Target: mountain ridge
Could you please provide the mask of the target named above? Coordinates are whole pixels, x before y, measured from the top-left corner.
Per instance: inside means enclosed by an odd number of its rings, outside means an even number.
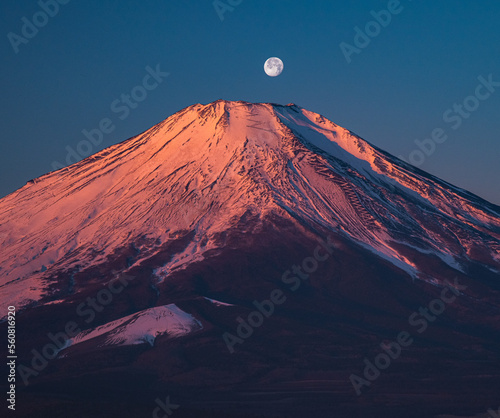
[[[41,283],[52,275],[102,262],[117,248],[126,246],[142,237],[164,244],[176,230],[196,230],[190,256],[183,254],[183,263],[201,259],[203,253],[216,245],[209,237],[222,232],[249,211],[261,220],[272,212],[302,220],[311,227],[334,228],[404,270],[414,278],[430,277],[432,272],[401,254],[400,243],[418,251],[429,251],[453,268],[463,272],[465,262],[481,262],[494,269],[500,259],[500,209],[479,198],[408,165],[320,115],[295,105],[257,104],[219,100],[207,105],[196,104],[185,108],[139,135],[105,149],[73,165],[48,174],[0,200],[0,235],[4,236],[4,257],[0,259],[0,275],[4,277],[2,288],[9,283],[21,293],[27,279],[35,290],[25,301],[38,300],[46,289]]]
[[[83,416],[143,416],[156,396],[170,394],[181,407],[175,413],[181,416],[232,416],[244,406],[250,415],[295,418],[314,410],[316,416],[434,417],[447,413],[476,413],[497,401],[500,372],[498,365],[500,318],[500,225],[499,208],[401,161],[318,114],[296,106],[220,101],[205,105],[193,105],[173,115],[139,135],[105,149],[73,165],[42,177],[0,200],[0,299],[3,308],[8,304],[16,307],[18,373],[28,388],[18,387],[26,416],[49,416],[71,396]],[[403,329],[413,333],[414,342],[359,398],[350,376],[363,374],[363,358],[374,359]],[[238,335],[241,322],[256,318],[255,307],[262,306],[279,291],[281,303],[230,354],[223,335]],[[451,285],[457,298],[435,317],[418,317],[432,322],[421,336],[408,322],[438,299]],[[87,398],[94,395],[103,402],[97,414]],[[329,257],[313,258],[321,242]],[[130,401],[116,405],[128,393]]]

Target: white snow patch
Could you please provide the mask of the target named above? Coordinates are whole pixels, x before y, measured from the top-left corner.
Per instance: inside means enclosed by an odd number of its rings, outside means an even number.
[[[104,345],[134,345],[146,342],[153,346],[157,336],[166,334],[172,337],[178,337],[186,335],[203,328],[202,324],[191,315],[181,310],[174,304],[169,304],[144,310],[90,330],[85,330],[72,339],[68,346],[71,346],[103,335],[107,336]]]
[[[363,247],[392,263],[392,264],[409,274],[412,279],[419,279],[418,275],[419,271],[416,266],[405,257],[397,253],[389,247],[386,248],[384,253],[384,249],[378,248],[371,246],[365,242],[359,241],[358,243]],[[391,255],[388,250],[394,251]]]
[[[218,306],[234,306],[236,305],[226,303],[216,300],[205,297],[204,297],[205,299]]]
[[[405,246],[410,247],[424,254],[431,254],[436,256],[442,260],[446,264],[454,269],[459,271],[463,273],[467,273],[464,269],[456,259],[451,254],[443,252],[429,250],[425,250],[419,247],[415,246],[403,241],[397,240],[396,242]],[[429,249],[431,246],[429,243]]]

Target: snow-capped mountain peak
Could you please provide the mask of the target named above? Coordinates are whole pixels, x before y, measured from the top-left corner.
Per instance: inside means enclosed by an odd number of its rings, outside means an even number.
[[[262,228],[262,220],[271,215],[298,220],[309,228],[335,231],[390,262],[414,278],[432,280],[432,270],[420,261],[423,254],[431,254],[449,268],[462,272],[466,262],[479,262],[497,272],[500,259],[500,223],[498,207],[406,164],[318,114],[294,105],[219,101],[206,105],[196,104],[180,111],[140,135],[105,149],[73,165],[45,175],[0,200],[0,246],[0,291],[3,301],[20,305],[50,297],[50,283],[55,278],[74,274],[110,261],[120,249],[132,247],[139,253],[128,269],[154,256],[163,245],[190,231],[191,235],[184,249],[154,271],[160,283],[172,271],[204,259],[206,253],[222,246],[220,236],[229,229],[239,228],[248,235]]]

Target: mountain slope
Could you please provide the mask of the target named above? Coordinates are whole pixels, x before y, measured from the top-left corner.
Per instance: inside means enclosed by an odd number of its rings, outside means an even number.
[[[315,416],[434,417],[445,414],[476,414],[495,404],[500,388],[500,339],[500,208],[404,163],[317,114],[294,105],[219,101],[187,107],[140,135],[113,146],[68,167],[40,177],[0,201],[0,294],[3,313],[9,304],[17,307],[18,364],[31,368],[39,354],[72,324],[79,330],[66,338],[50,361],[28,379],[29,385],[22,389],[24,416],[63,417],[68,402],[79,405],[80,416],[150,416],[153,400],[168,393],[182,407],[174,412],[178,417],[217,416],[238,417],[243,407],[249,416],[295,418],[314,409]],[[415,341],[359,398],[349,376],[363,373],[364,358],[373,358],[405,329]],[[284,300],[247,337],[230,347],[223,335],[238,335],[239,326],[278,291]],[[449,291],[457,297],[438,316],[427,321],[425,332],[416,331],[411,319]],[[98,409],[88,405],[88,397],[104,402]]]
[[[336,229],[408,272],[412,277],[430,280],[436,272],[417,262],[418,254],[431,254],[458,271],[463,271],[467,262],[479,262],[498,273],[500,241],[499,208],[407,165],[319,115],[293,105],[285,106],[219,101],[209,105],[195,105],[185,109],[140,135],[104,150],[74,165],[38,178],[0,201],[0,234],[3,238],[0,266],[2,297],[20,305],[45,297],[48,291],[46,279],[58,274],[81,271],[93,265],[107,262],[114,250],[131,244],[138,245],[137,251],[147,257],[182,230],[197,231],[185,251],[158,271],[160,280],[172,269],[203,258],[203,253],[218,246],[214,237],[231,226],[247,212],[262,218],[269,213],[288,214],[310,225]],[[405,256],[403,248],[417,255]]]

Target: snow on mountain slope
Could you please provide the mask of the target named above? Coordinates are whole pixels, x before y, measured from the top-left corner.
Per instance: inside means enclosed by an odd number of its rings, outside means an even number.
[[[174,304],[170,304],[165,306],[160,306],[144,310],[108,323],[93,329],[85,330],[67,342],[65,349],[71,346],[103,336],[105,340],[101,345],[132,345],[146,343],[153,345],[156,338],[161,335],[167,335],[170,337],[179,337],[194,332],[203,328],[202,324],[191,315],[181,310]]]
[[[404,163],[317,114],[293,105],[255,104],[220,100],[211,104],[190,106],[141,134],[97,153],[73,165],[37,178],[0,201],[0,235],[3,239],[0,260],[0,293],[2,302],[21,306],[49,295],[50,278],[83,270],[107,261],[117,249],[133,245],[139,254],[137,263],[152,256],[161,245],[178,237],[181,231],[195,231],[188,247],[155,271],[160,282],[172,271],[203,259],[206,252],[222,245],[215,237],[236,225],[246,213],[261,219],[271,213],[300,219],[306,224],[336,231],[393,263],[416,279],[432,280],[432,269],[420,261],[415,253],[430,254],[459,272],[467,262],[481,263],[494,271],[500,270],[500,208]],[[248,234],[260,229],[259,222],[246,226]]]

